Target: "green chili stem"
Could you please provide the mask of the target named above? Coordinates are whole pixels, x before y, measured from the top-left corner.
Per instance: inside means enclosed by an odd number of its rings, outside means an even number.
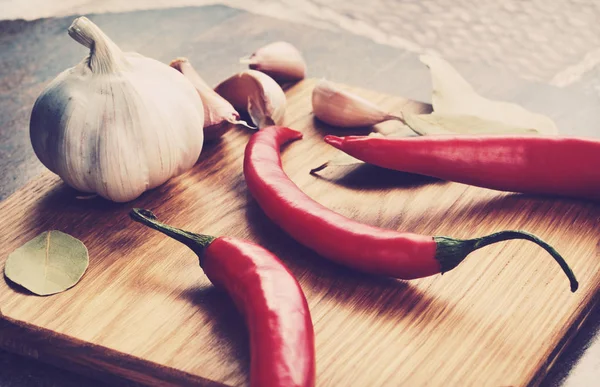
[[[149,210],[134,208],[129,213],[130,217],[134,220],[158,231],[186,245],[192,250],[201,258],[204,249],[210,245],[216,238],[208,235],[194,233],[170,226],[157,220],[156,216]]]
[[[573,272],[562,256],[550,245],[538,237],[525,231],[507,230],[491,234],[483,237],[466,240],[462,240],[446,237],[433,237],[437,245],[436,258],[440,263],[442,273],[451,270],[459,264],[472,252],[481,248],[495,243],[509,240],[520,239],[532,241],[547,251],[558,263],[570,281],[571,291],[574,292],[578,289],[578,282]]]

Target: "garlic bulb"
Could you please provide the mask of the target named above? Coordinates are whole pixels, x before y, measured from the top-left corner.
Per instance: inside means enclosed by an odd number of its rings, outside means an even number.
[[[332,83],[321,79],[313,89],[312,100],[313,114],[320,120],[332,126],[347,128],[362,127],[371,126],[389,120],[396,120],[403,121],[403,117],[394,115],[384,111],[369,101],[357,95],[341,90]]]
[[[96,193],[107,199],[119,202],[133,200],[145,191],[161,184],[193,166],[202,150],[203,138],[203,107],[197,92],[182,74],[164,64],[135,53],[123,53],[98,27],[85,17],[75,19],[68,31],[72,38],[90,49],[90,54],[81,63],[63,72],[48,85],[35,102],[31,116],[30,132],[33,148],[40,161],[69,185],[83,192]]]
[[[281,87],[269,76],[261,72],[253,70],[247,70],[234,75],[221,83],[214,90],[234,106],[233,107],[239,111],[243,110],[247,111],[251,118],[253,123],[259,128],[282,123],[284,116],[286,104],[286,97]]]
[[[218,139],[234,125],[241,125],[249,127],[247,123],[241,120],[239,114],[231,104],[213,90],[200,76],[187,58],[177,58],[170,62],[170,66],[182,73],[193,85],[201,98],[204,110],[204,139],[207,141]]]
[[[272,43],[260,48],[249,57],[241,59],[239,62],[249,64],[250,69],[258,70],[270,76],[275,80],[279,82],[299,81],[305,77],[306,71],[306,64],[299,50],[291,44],[283,41]]]

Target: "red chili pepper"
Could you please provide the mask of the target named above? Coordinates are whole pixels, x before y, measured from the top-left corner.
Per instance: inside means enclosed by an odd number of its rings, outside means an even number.
[[[343,265],[368,273],[406,279],[412,279],[449,271],[463,261],[469,253],[493,243],[513,239],[525,239],[538,244],[554,257],[570,280],[572,292],[577,289],[578,283],[566,262],[553,248],[536,236],[522,231],[503,231],[479,238],[462,240],[446,237],[434,237],[383,229],[354,221],[326,208],[303,193],[288,177],[282,169],[279,147],[287,142],[301,138],[302,134],[286,127],[272,126],[261,130],[253,135],[246,147],[244,163],[244,173],[249,190],[268,217],[299,242],[323,256]]]
[[[308,306],[303,291],[294,277],[277,257],[265,249],[248,241],[226,237],[215,237],[184,231],[159,222],[151,211],[139,209],[133,209],[130,214],[132,219],[159,231],[184,244],[194,251],[200,257],[200,264],[210,281],[216,286],[224,289],[230,296],[244,317],[249,330],[251,353],[250,385],[257,387],[267,386],[282,387],[293,386],[312,387],[315,383],[315,355],[313,326]]]
[[[553,195],[600,200],[600,141],[590,139],[536,136],[440,136],[405,138],[378,138],[362,136],[350,136],[346,137],[326,136],[325,141],[329,144],[360,160],[385,168],[430,176],[438,178],[496,190],[536,194]]]

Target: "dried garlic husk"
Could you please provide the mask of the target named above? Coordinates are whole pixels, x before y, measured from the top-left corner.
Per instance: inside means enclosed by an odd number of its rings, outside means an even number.
[[[320,120],[330,125],[345,128],[365,127],[374,125],[389,120],[395,120],[404,121],[401,116],[394,115],[384,111],[369,101],[359,96],[340,89],[331,82],[324,80],[320,80],[313,89],[312,98],[313,114]]]
[[[501,101],[496,101],[485,98],[476,93],[472,86],[446,61],[440,57],[432,55],[421,55],[420,60],[430,69],[433,89],[432,98],[433,109],[435,113],[468,116],[474,116],[487,120],[500,122],[514,128],[530,128],[540,133],[547,134],[557,134],[558,130],[554,122],[548,117],[541,114],[531,112],[517,104]]]
[[[195,88],[202,100],[204,111],[204,138],[208,141],[218,139],[231,128],[235,125],[243,125],[249,127],[245,121],[240,120],[240,115],[231,104],[213,90],[200,76],[196,71],[187,58],[178,58],[170,62],[170,66],[182,73],[192,84]]]
[[[30,135],[34,151],[42,163],[71,186],[83,192],[96,193],[107,199],[122,202],[133,200],[145,191],[163,183],[193,166],[199,157],[203,143],[202,124],[204,120],[202,102],[195,89],[183,75],[165,64],[135,53],[123,53],[93,22],[81,16],[74,21],[68,31],[72,38],[90,49],[90,54],[81,63],[63,72],[48,85],[35,102],[30,119]]]
[[[249,57],[240,59],[241,63],[249,64],[250,69],[261,71],[270,76],[275,80],[279,82],[292,82],[304,79],[306,72],[306,63],[299,50],[291,44],[283,41],[272,43],[260,48]]]
[[[235,109],[247,111],[251,118],[253,123],[260,128],[272,125],[281,124],[285,115],[286,98],[282,88],[269,76],[261,72],[254,70],[246,70],[231,77],[219,84],[214,90],[226,100],[232,104]]]

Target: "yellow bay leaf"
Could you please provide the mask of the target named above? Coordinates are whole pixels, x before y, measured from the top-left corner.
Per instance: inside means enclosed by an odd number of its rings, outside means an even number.
[[[501,134],[534,134],[539,133],[534,129],[517,127],[498,121],[494,121],[471,115],[457,115],[437,113],[419,115],[407,114],[404,115],[405,123],[415,132],[420,135],[465,134],[478,135]]]
[[[440,57],[432,55],[421,55],[420,60],[430,69],[433,89],[432,96],[433,111],[437,114],[446,114],[464,116],[475,116],[486,120],[500,122],[515,128],[531,128],[542,134],[557,134],[558,130],[554,122],[547,116],[529,111],[517,104],[501,101],[495,101],[480,96],[466,80],[446,61]]]
[[[55,230],[44,232],[15,250],[9,255],[5,264],[4,274],[8,279],[38,295],[49,295],[65,291],[75,285],[83,275],[87,268],[89,263],[88,251],[84,244],[79,240],[69,235]]]

